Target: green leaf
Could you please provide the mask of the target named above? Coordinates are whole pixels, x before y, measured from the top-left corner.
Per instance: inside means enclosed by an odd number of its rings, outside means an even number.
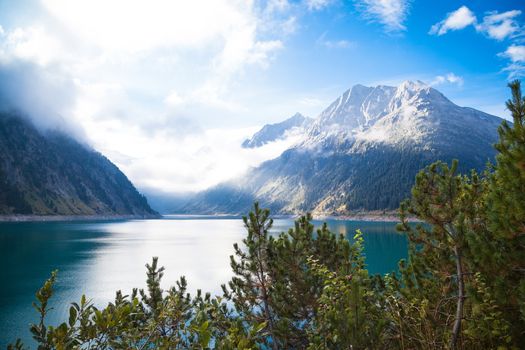
[[[76,321],[77,313],[77,308],[76,310],[75,306],[71,306],[69,310],[69,326],[72,327],[73,327]]]

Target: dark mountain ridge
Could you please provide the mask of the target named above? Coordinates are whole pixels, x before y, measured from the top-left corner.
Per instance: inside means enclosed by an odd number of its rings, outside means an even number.
[[[32,123],[19,114],[12,112],[0,112],[0,215],[22,214],[27,215],[84,215],[116,216],[127,215],[149,217],[154,217],[158,215],[148,204],[147,199],[141,195],[123,173],[103,155],[95,151],[58,131],[42,131],[35,128]]]

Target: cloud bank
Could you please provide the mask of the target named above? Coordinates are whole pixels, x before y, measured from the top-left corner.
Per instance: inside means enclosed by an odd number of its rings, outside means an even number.
[[[240,147],[242,140],[250,135],[251,129],[234,127],[223,120],[240,120],[250,110],[236,92],[238,85],[248,71],[265,70],[285,47],[286,36],[294,32],[295,21],[289,2],[276,0],[265,3],[219,0],[208,1],[200,0],[183,2],[167,0],[151,1],[43,0],[35,7],[41,10],[23,24],[7,26],[0,22],[0,108],[6,110],[19,109],[43,129],[59,128],[78,138],[88,135],[87,142],[118,164],[138,187],[159,188],[168,191],[198,191],[236,175],[282,151],[285,144],[275,145],[270,149],[248,152]]]

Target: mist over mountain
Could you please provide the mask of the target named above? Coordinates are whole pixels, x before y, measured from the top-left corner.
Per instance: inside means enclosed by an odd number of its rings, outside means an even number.
[[[437,90],[421,82],[406,81],[396,87],[386,86],[367,87],[359,84],[346,91],[325,109],[307,128],[298,142],[275,159],[264,162],[240,178],[219,185],[197,195],[185,205],[178,208],[179,212],[196,213],[241,213],[252,201],[257,200],[277,213],[295,213],[311,211],[317,214],[344,214],[360,210],[385,210],[398,208],[400,201],[408,196],[417,171],[437,160],[449,162],[453,159],[459,159],[460,171],[481,170],[496,155],[493,146],[497,139],[497,129],[502,119],[471,108],[457,106]]]
[[[299,134],[305,131],[313,121],[313,118],[308,118],[297,112],[295,115],[279,123],[269,124],[265,125],[249,139],[246,139],[242,144],[242,148],[253,148],[260,147],[268,143],[282,139],[283,139],[292,134]]]
[[[0,112],[0,214],[6,215],[17,214],[40,215],[102,215],[106,216],[129,215],[151,217],[157,214],[151,209],[145,197],[139,193],[123,173],[104,156],[61,132],[49,130],[45,131],[37,129],[29,120],[14,112]]]
[[[70,115],[76,100],[75,95],[77,88],[73,80],[64,75],[58,67],[51,67],[47,69],[43,69],[37,65],[26,61],[19,61],[5,62],[1,61],[0,66],[0,112],[9,114],[14,111],[24,118],[30,121],[40,131],[53,130],[59,130],[78,140],[87,140],[86,136],[81,126],[71,118],[63,117]]]

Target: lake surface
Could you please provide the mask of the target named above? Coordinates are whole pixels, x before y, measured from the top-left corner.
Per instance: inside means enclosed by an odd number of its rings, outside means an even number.
[[[159,256],[159,264],[166,267],[162,286],[166,288],[174,284],[181,274],[187,277],[190,292],[200,289],[217,294],[221,293],[220,285],[227,282],[230,277],[229,257],[233,252],[232,244],[242,240],[245,235],[242,220],[234,218],[221,218],[172,216],[157,220],[136,220],[105,222],[49,222],[27,223],[0,223],[0,349],[20,336],[27,345],[33,345],[28,329],[28,323],[37,322],[37,315],[31,305],[36,291],[48,277],[52,270],[59,269],[58,278],[51,304],[54,309],[49,316],[50,325],[65,320],[70,301],[78,301],[83,292],[98,305],[102,306],[113,299],[116,289],[129,293],[133,287],[145,287],[145,264],[151,262],[152,256]],[[398,260],[407,256],[407,243],[405,237],[395,232],[395,223],[328,220],[328,225],[333,232],[342,233],[351,239],[358,228],[364,232],[366,261],[370,272],[382,274],[396,270]],[[293,226],[293,219],[277,219],[274,223],[273,233],[284,231]],[[322,225],[317,221],[316,226]]]

